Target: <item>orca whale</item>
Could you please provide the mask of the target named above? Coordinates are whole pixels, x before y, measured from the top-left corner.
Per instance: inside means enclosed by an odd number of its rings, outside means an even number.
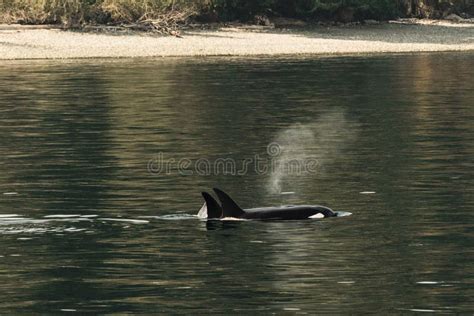
[[[263,207],[259,208],[243,209],[222,190],[215,188],[213,189],[221,203],[219,204],[208,192],[201,192],[205,202],[198,214],[198,217],[210,220],[215,219],[223,219],[228,218],[258,220],[299,220],[316,218],[337,217],[337,213],[325,206],[313,205],[286,206],[276,207]]]

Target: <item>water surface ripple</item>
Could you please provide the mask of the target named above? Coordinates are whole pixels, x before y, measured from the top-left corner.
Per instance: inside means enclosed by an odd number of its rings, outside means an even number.
[[[49,61],[1,61],[0,68],[0,270],[1,313],[61,313],[236,314],[419,313],[466,314],[474,312],[473,220],[474,202],[474,54],[468,53],[322,58],[193,59]],[[205,222],[194,217],[202,204],[200,192],[216,186],[227,191],[244,207],[290,204],[322,204],[354,215],[336,219],[280,222]],[[169,161],[229,158],[239,162],[257,155],[268,159],[267,145],[276,140],[289,150],[280,160],[316,158],[319,164],[316,173],[298,175],[250,169],[242,175],[180,173],[175,164],[164,173],[150,173],[147,166],[160,155]]]

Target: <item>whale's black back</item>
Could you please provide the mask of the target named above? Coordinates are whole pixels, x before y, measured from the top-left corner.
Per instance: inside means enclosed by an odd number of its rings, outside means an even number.
[[[321,206],[283,206],[281,207],[269,207],[261,208],[245,209],[245,218],[248,219],[275,220],[298,220],[307,219],[314,215],[321,214],[325,217],[330,217],[335,216],[334,212],[328,208]]]
[[[227,218],[231,217],[235,218],[248,219],[273,220],[299,220],[311,218],[320,214],[324,217],[333,217],[338,215],[327,207],[314,205],[290,206],[272,207],[268,207],[247,209],[243,209],[224,192],[214,187],[214,190],[218,197],[221,203],[221,206],[209,193],[203,192],[202,194],[206,202],[208,214],[208,219]]]

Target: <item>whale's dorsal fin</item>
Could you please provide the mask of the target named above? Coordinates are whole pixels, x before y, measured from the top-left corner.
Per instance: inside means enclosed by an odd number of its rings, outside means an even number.
[[[222,208],[219,204],[211,195],[206,192],[202,192],[202,195],[206,203],[207,209],[207,218],[210,219],[217,218],[221,218],[222,216]]]
[[[245,211],[237,205],[237,203],[230,198],[226,193],[216,188],[212,189],[214,190],[222,204],[222,216],[224,217],[228,217],[241,218],[245,213]]]

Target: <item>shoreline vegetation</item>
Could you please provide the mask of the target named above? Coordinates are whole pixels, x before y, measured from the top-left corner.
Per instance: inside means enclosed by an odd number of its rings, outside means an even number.
[[[0,0],[0,23],[30,25],[47,24],[60,25],[64,28],[73,29],[82,29],[93,27],[117,27],[140,31],[149,31],[178,36],[181,29],[191,25],[235,22],[270,27],[298,26],[319,24],[328,25],[348,25],[362,23],[372,23],[402,18],[446,19],[453,22],[474,23],[474,0],[292,0],[136,0]]]
[[[239,56],[314,55],[347,55],[377,53],[439,52],[444,51],[474,51],[474,25],[472,0],[385,0],[296,0],[292,1],[274,0],[257,1],[229,0],[170,1],[152,0],[0,0],[0,60],[29,59],[107,58],[130,57]]]

